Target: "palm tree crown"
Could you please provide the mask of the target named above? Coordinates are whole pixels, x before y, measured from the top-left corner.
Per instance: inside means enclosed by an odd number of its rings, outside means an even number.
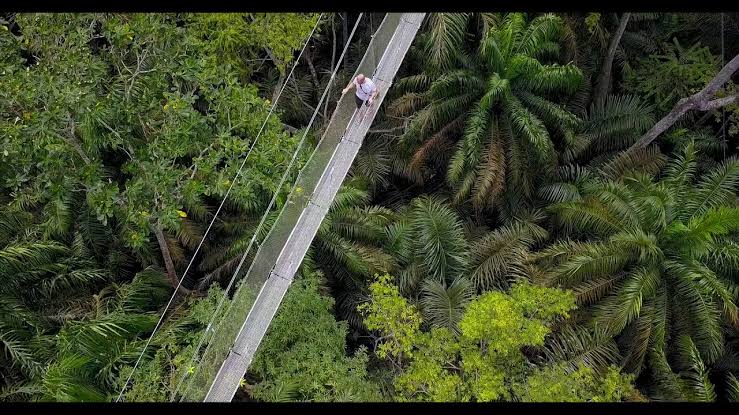
[[[553,62],[559,55],[558,41],[562,26],[560,18],[549,13],[527,22],[523,14],[507,14],[500,23],[491,27],[483,36],[475,50],[466,51],[461,48],[444,54],[446,63],[432,65],[428,72],[400,80],[398,88],[409,91],[394,103],[390,110],[402,116],[416,111],[400,143],[413,150],[411,165],[421,169],[429,156],[450,140],[454,132],[462,132],[448,166],[447,179],[456,192],[455,200],[460,203],[469,197],[477,209],[499,205],[496,199],[506,189],[516,189],[505,194],[510,199],[526,198],[531,195],[533,171],[541,170],[541,165],[553,165],[556,161],[555,138],[565,147],[574,141],[574,131],[579,121],[577,117],[553,101],[554,97],[571,94],[578,88],[582,77],[578,68],[571,64],[561,65]]]
[[[646,359],[658,378],[667,376],[670,368],[666,355],[675,348],[669,340],[689,336],[702,359],[710,364],[724,353],[722,320],[736,326],[739,322],[739,312],[737,308],[739,255],[736,233],[739,228],[739,213],[735,193],[739,180],[739,161],[733,158],[712,170],[700,180],[695,180],[697,164],[695,147],[689,143],[680,155],[668,165],[663,178],[656,182],[644,174],[626,175],[620,181],[592,179],[570,193],[566,200],[551,206],[555,221],[572,239],[557,242],[538,254],[539,264],[550,282],[574,289],[581,305],[590,307],[595,325],[613,334],[625,336],[626,368],[639,372]]]

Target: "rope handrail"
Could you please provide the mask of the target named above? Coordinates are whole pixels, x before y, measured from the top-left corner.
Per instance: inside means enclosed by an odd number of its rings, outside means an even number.
[[[258,133],[251,145],[223,198],[186,268],[178,282],[173,293],[163,311],[158,321],[144,346],[118,396],[116,402],[120,401],[145,353],[153,338],[157,331],[161,326],[168,310],[177,295],[184,280],[203,244],[239,177],[248,159],[256,145],[269,119],[276,108],[277,104],[281,95],[284,90],[288,80],[294,71],[309,42],[323,17],[323,13],[321,13],[305,42],[287,77],[262,124]]]

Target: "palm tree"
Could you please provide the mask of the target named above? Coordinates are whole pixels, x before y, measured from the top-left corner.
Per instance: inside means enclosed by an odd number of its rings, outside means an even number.
[[[557,96],[565,96],[575,91],[581,82],[581,72],[572,64],[561,65],[554,63],[559,53],[559,40],[562,29],[561,19],[551,13],[527,21],[523,14],[513,13],[505,16],[499,24],[492,24],[474,48],[463,48],[458,39],[463,39],[464,24],[446,31],[457,40],[450,42],[461,47],[438,55],[427,72],[407,77],[398,82],[397,88],[408,92],[391,104],[390,110],[394,115],[407,116],[412,114],[408,128],[401,138],[401,145],[412,152],[410,166],[421,171],[431,155],[461,136],[448,163],[447,180],[455,191],[455,202],[463,202],[469,197],[476,209],[502,205],[496,198],[504,193],[509,201],[530,197],[536,172],[556,163],[555,144],[565,148],[573,142],[573,133],[579,121],[574,115],[553,101]]]
[[[132,282],[119,285],[115,283],[106,286],[96,294],[68,301],[64,307],[49,315],[50,310],[32,310],[16,307],[15,312],[23,312],[12,317],[25,320],[31,327],[24,331],[22,325],[15,325],[11,331],[7,329],[12,322],[9,316],[0,323],[0,331],[6,355],[10,356],[9,372],[12,383],[6,384],[0,392],[0,399],[26,397],[33,400],[56,401],[104,401],[116,385],[121,368],[136,361],[144,343],[137,337],[150,331],[156,323],[158,307],[169,293],[168,285],[161,272],[151,269],[137,273]],[[9,297],[3,292],[3,305],[7,305]],[[22,376],[14,372],[20,370]]]
[[[363,301],[366,290],[366,282],[372,275],[392,270],[396,267],[395,260],[385,249],[387,239],[386,230],[395,219],[395,214],[387,208],[368,205],[370,196],[365,184],[355,179],[347,182],[341,187],[320,227],[307,256],[308,262],[314,262],[317,269],[322,271],[335,298],[337,313],[340,319],[347,319],[354,329],[362,327],[362,318],[356,311],[356,306]]]
[[[58,329],[59,325],[73,317],[72,309],[75,305],[103,283],[110,280],[109,273],[95,262],[95,251],[84,241],[94,237],[94,232],[75,231],[66,233],[71,235],[71,243],[66,244],[61,241],[39,238],[48,230],[50,222],[63,223],[58,216],[49,214],[43,223],[36,216],[29,212],[12,208],[0,210],[0,276],[3,282],[0,286],[0,359],[5,387],[41,374],[49,349],[48,339],[42,335]],[[80,220],[86,216],[81,211]]]
[[[521,213],[518,218],[512,220],[491,232],[483,225],[476,223],[465,225],[458,214],[441,197],[421,196],[402,209],[398,221],[389,228],[389,251],[396,253],[400,266],[396,274],[401,293],[419,302],[426,318],[432,325],[443,326],[457,332],[457,326],[466,305],[477,291],[507,288],[512,281],[526,277],[529,271],[525,261],[534,245],[548,237],[547,232],[536,223],[544,219],[540,212]]]
[[[695,145],[689,144],[666,168],[662,179],[656,182],[646,174],[628,174],[616,180],[591,177],[569,186],[568,190],[551,192],[562,196],[561,201],[551,206],[554,222],[569,238],[553,244],[535,256],[546,282],[573,289],[581,306],[587,307],[595,326],[619,337],[626,368],[638,373],[648,364],[653,378],[670,379],[671,359],[676,357],[670,340],[689,335],[704,362],[711,365],[724,354],[723,322],[736,327],[739,323],[737,272],[739,261],[736,233],[739,228],[739,210],[736,206],[736,189],[739,184],[739,161],[730,158],[699,180],[695,176],[697,167]]]
[[[139,335],[151,329],[156,321],[155,312],[168,294],[167,284],[161,273],[153,269],[144,270],[130,279],[128,273],[130,257],[112,236],[115,226],[105,227],[96,218],[82,198],[72,191],[61,192],[48,198],[20,198],[0,211],[0,309],[0,372],[3,380],[0,384],[0,400],[26,398],[36,400],[103,400],[114,384],[121,366],[135,358],[142,343],[136,341]]]

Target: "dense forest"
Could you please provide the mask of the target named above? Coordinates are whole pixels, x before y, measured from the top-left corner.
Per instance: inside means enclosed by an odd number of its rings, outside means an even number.
[[[520,402],[687,401],[739,401],[739,90],[739,14],[603,13],[429,13],[342,186],[235,397],[240,401],[516,401]],[[192,358],[250,241],[266,237],[259,218],[268,207],[267,225],[274,222],[302,165],[307,161],[384,14],[9,14],[0,17],[0,401],[116,401],[171,401],[179,398],[183,382],[196,370]],[[342,60],[341,53],[358,18],[359,26]],[[177,286],[160,328],[151,335]],[[247,151],[251,154],[241,174],[236,174]]]

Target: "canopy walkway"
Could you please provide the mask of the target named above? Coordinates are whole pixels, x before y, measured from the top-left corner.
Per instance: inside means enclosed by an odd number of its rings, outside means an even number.
[[[424,13],[386,14],[379,28],[373,35],[366,52],[354,75],[369,73],[380,91],[372,106],[356,109],[352,91],[341,98],[320,141],[307,163],[302,169],[283,208],[267,236],[260,246],[244,278],[244,282],[240,285],[200,361],[200,367],[182,396],[183,400],[214,402],[231,402],[246,371],[316,233],[357,154],[364,138],[424,18]]]

